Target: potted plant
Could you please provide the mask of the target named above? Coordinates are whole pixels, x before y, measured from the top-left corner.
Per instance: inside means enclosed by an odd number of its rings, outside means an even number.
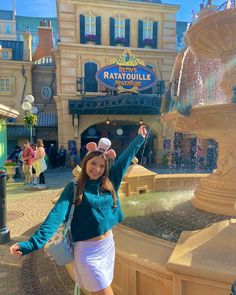
[[[97,35],[93,34],[86,34],[85,37],[86,42],[92,44],[94,44],[97,40]]]
[[[124,37],[116,37],[115,40],[116,45],[123,46],[127,43],[127,39]]]
[[[154,44],[154,40],[149,38],[145,38],[143,41],[145,47],[149,48]]]
[[[26,114],[23,118],[23,121],[26,127],[28,127],[28,128],[36,125],[37,123],[37,115],[30,113]]]
[[[17,167],[17,163],[11,160],[6,160],[4,163],[4,168],[6,171],[8,176],[8,180],[6,181],[10,182],[14,182],[15,180],[13,178],[14,174],[15,176],[15,171],[18,166]]]

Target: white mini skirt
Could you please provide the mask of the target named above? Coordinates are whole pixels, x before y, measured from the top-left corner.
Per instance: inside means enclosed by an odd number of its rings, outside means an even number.
[[[75,278],[78,286],[87,290],[87,291],[94,292],[101,290],[111,285],[113,278],[114,272],[115,250],[113,235],[111,230],[111,232],[108,236],[101,240],[95,241],[80,241],[75,243],[74,248],[74,252],[75,258],[74,262],[75,274]]]

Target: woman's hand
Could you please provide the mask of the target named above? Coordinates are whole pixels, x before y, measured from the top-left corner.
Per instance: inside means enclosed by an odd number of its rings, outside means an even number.
[[[147,131],[145,125],[141,125],[139,128],[138,133],[139,134],[145,138],[148,132]]]
[[[14,257],[18,257],[22,256],[22,251],[21,253],[20,248],[17,242],[15,245],[14,243],[14,245],[10,247],[10,251],[11,255],[16,256]]]

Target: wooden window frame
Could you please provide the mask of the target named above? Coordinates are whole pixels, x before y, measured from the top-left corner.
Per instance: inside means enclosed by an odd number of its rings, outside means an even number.
[[[96,35],[96,16],[91,13],[85,15],[85,35]],[[87,28],[88,25],[88,30]]]
[[[143,40],[148,39],[153,39],[153,21],[150,19],[146,19],[144,20],[143,21]]]
[[[0,76],[0,95],[11,95],[15,94],[15,85],[16,87],[15,77],[12,77]]]
[[[125,18],[123,16],[119,15],[115,17],[115,30],[114,34],[115,38],[119,37],[121,38],[125,38]],[[118,35],[116,31],[116,30],[118,29]]]
[[[7,34],[12,34],[13,32],[12,28],[12,24],[8,23],[6,23],[4,29],[4,33]],[[10,31],[7,31],[7,28],[10,28]]]
[[[12,60],[12,49],[8,48],[2,48],[1,52],[0,50],[1,59],[4,60]],[[4,54],[7,53],[8,53],[8,58],[4,58]]]

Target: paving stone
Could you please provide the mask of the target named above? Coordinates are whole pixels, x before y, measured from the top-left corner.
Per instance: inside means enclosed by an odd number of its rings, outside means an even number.
[[[7,224],[11,233],[11,242],[0,246],[0,294],[13,295],[52,295],[61,294],[65,295],[69,294],[73,294],[74,287],[74,283],[68,274],[65,268],[56,266],[44,252],[43,250],[36,251],[19,259],[11,257],[9,250],[9,247],[18,241],[26,240],[36,229],[45,218],[53,205],[52,200],[56,198],[61,192],[61,188],[56,189],[58,185],[68,182],[71,178],[70,170],[67,174],[61,174],[55,171],[56,179],[54,175],[53,190],[39,191],[36,197],[30,192],[26,192],[24,198],[19,200],[15,199],[12,201],[8,202],[9,219]]]

